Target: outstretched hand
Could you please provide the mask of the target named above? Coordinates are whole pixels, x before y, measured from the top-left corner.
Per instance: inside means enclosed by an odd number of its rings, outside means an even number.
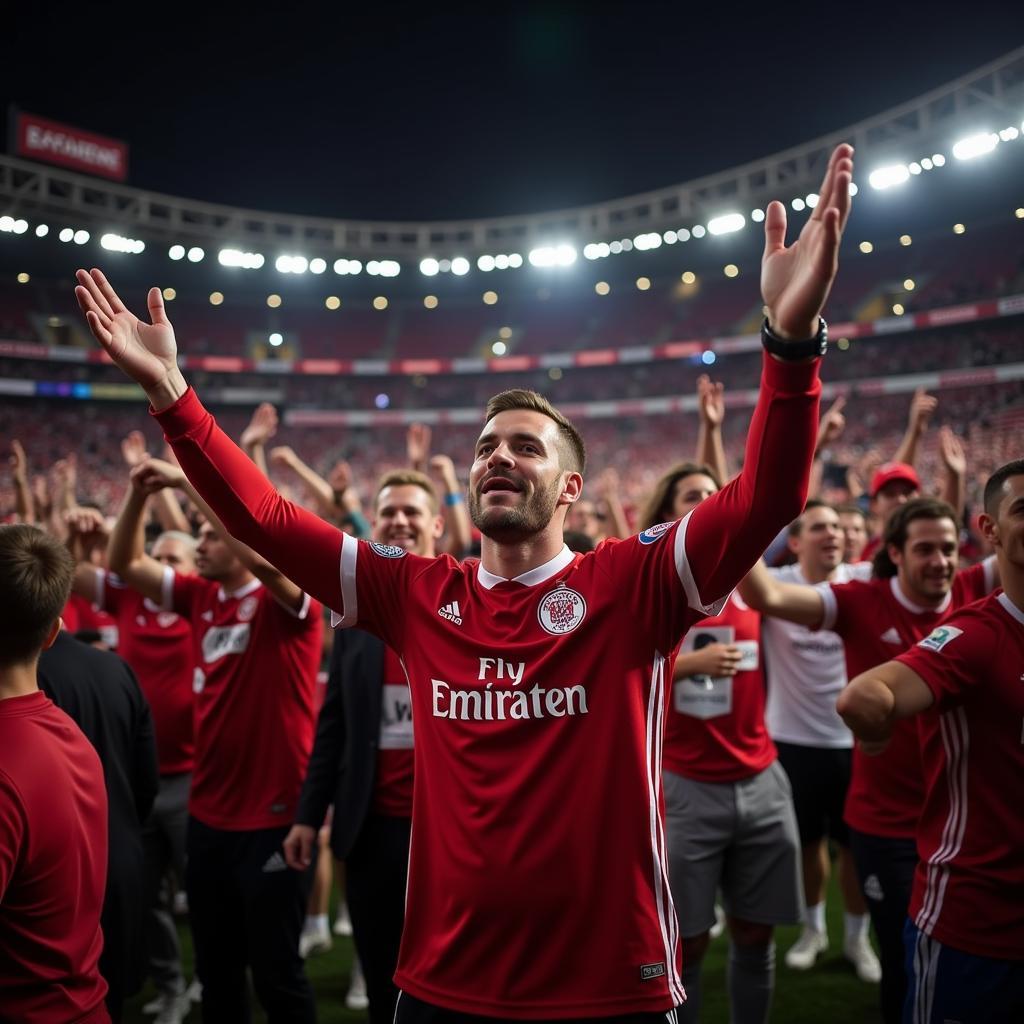
[[[247,450],[256,445],[265,445],[267,441],[276,435],[278,424],[278,414],[276,409],[271,403],[263,402],[255,410],[248,425],[243,432],[240,439],[241,446]]]
[[[779,336],[796,340],[809,339],[817,333],[819,317],[836,275],[840,240],[849,216],[853,148],[845,143],[835,147],[821,186],[818,202],[795,242],[787,248],[785,242],[787,222],[785,208],[781,202],[773,201],[767,208],[765,222],[765,244],[761,272],[761,290],[771,328]]]
[[[845,395],[839,395],[827,411],[822,416],[820,421],[816,448],[817,452],[827,445],[835,442],[842,435],[846,423],[843,411],[847,400]]]
[[[160,398],[160,408],[170,404],[185,391],[185,385],[177,366],[177,348],[172,326],[166,315],[161,290],[155,287],[149,290],[147,302],[151,323],[146,323],[128,310],[100,270],[94,269],[90,271],[78,270],[75,275],[79,283],[75,290],[76,297],[94,336],[116,365],[145,389],[155,403]]]
[[[155,458],[147,458],[132,469],[130,476],[132,485],[145,494],[149,495],[169,487],[174,488],[183,486],[186,479],[184,473],[179,467]]]
[[[725,411],[724,384],[720,382],[712,382],[708,375],[704,374],[698,377],[697,384],[698,410],[701,418],[707,427],[714,428],[720,427],[724,420]]]

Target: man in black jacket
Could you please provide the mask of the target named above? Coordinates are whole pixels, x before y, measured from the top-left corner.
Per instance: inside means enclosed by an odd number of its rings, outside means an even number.
[[[132,671],[121,657],[78,641],[62,630],[51,648],[43,652],[38,667],[39,686],[48,697],[75,721],[97,752],[103,768],[109,808],[108,823],[109,849],[106,890],[101,918],[104,946],[99,968],[109,987],[107,1006],[113,1022],[120,1020],[122,1001],[140,988],[145,973],[143,927],[146,906],[143,896],[143,859],[141,827],[153,804],[159,785],[155,741],[149,706]]]
[[[371,1024],[391,1024],[398,992],[392,981],[403,927],[410,829],[413,767],[413,731],[407,678],[398,657],[373,636],[356,628],[336,632],[326,697],[318,721],[316,738],[298,808],[297,820],[284,843],[286,859],[291,868],[306,871],[316,851],[316,836],[332,803],[334,810],[330,844],[336,857],[346,862],[348,902],[356,949],[365,974]],[[396,471],[382,477],[375,502],[373,540],[427,557],[435,557],[435,544],[443,529],[436,492],[428,477],[413,471]]]

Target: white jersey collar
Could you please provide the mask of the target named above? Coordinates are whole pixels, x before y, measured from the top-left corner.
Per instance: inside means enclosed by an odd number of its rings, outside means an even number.
[[[229,594],[225,590],[222,585],[218,591],[218,601],[223,602],[229,599],[241,599],[253,593],[263,585],[257,577],[237,590]]]
[[[892,576],[890,580],[891,592],[899,604],[914,614],[935,614],[947,611],[951,605],[952,597],[952,589],[948,591],[943,600],[938,606],[931,608],[916,605],[907,598],[899,585],[897,576]]]
[[[997,600],[1007,612],[1009,614],[1020,623],[1024,626],[1024,610],[1020,609],[1008,596],[1005,592],[998,594]]]
[[[572,562],[576,555],[564,544],[562,550],[553,558],[547,562],[524,573],[510,580],[492,573],[485,569],[481,561],[478,566],[477,578],[480,585],[489,590],[501,582],[513,582],[528,586],[533,586],[549,580]]]

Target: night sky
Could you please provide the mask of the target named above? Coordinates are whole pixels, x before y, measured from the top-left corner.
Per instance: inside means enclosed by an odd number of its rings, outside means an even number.
[[[285,212],[383,219],[469,217],[529,212],[590,202],[671,184],[786,148],[909,99],[1024,44],[1024,3],[862,4],[810,4],[519,4],[504,14],[500,5],[375,5],[371,14],[350,4],[277,4],[273,12],[161,3],[157,15],[139,13],[152,5],[25,4],[7,14],[0,60],[0,99],[29,111],[130,142],[132,185],[182,196]]]

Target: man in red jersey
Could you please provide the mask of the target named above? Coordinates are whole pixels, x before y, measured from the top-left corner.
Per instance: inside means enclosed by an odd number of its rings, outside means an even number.
[[[191,625],[187,619],[153,601],[127,586],[115,575],[81,560],[75,570],[72,591],[114,617],[119,637],[118,652],[132,668],[150,705],[156,738],[160,784],[152,812],[144,824],[142,836],[145,865],[144,895],[149,908],[144,929],[149,972],[157,991],[157,1024],[173,1024],[189,1009],[176,924],[160,893],[169,870],[183,886],[189,794],[193,761],[193,683],[195,656]],[[167,530],[152,543],[152,558],[184,576],[195,574],[195,541],[189,534]],[[99,511],[79,508],[67,517],[71,535],[89,534],[105,527]],[[135,503],[132,487],[125,501]],[[138,528],[142,529],[143,516],[137,516]]]
[[[246,967],[250,967],[256,994],[272,1022],[311,1022],[316,1015],[298,946],[308,892],[307,877],[288,870],[279,849],[294,814],[314,730],[313,698],[323,630],[319,605],[270,565],[230,539],[176,466],[150,458],[131,470],[131,487],[109,545],[110,570],[166,613],[174,612],[191,623],[194,639],[195,760],[189,802],[186,883],[205,1016],[212,1020],[241,1020],[248,1011]],[[143,552],[140,522],[147,495],[165,487],[182,488],[206,517],[196,551],[197,576],[182,575]]]
[[[95,751],[76,724],[38,689],[37,665],[41,651],[53,643],[62,627],[60,613],[69,595],[74,562],[63,545],[31,525],[0,526],[0,648],[0,1020],[31,1024],[73,1020],[82,1024],[110,1024],[104,1000],[108,988],[97,969],[102,948],[100,923],[107,869],[107,801],[102,767]]]
[[[904,654],[855,678],[839,699],[838,709],[868,751],[885,750],[899,722],[917,715],[925,779],[925,797],[916,833],[919,855],[905,931],[907,975],[911,979],[903,1019],[910,1024],[940,1024],[944,1021],[1010,1024],[1024,1019],[1024,824],[1020,804],[1024,780],[1024,459],[1000,467],[986,482],[981,530],[995,551],[1004,590],[951,614],[939,627]]]
[[[745,589],[747,600],[764,613],[817,629],[831,630],[843,638],[848,679],[882,663],[916,643],[952,611],[985,595],[997,584],[996,568],[992,560],[957,573],[958,543],[954,509],[938,499],[917,498],[900,506],[890,517],[871,580],[820,584],[815,588],[774,581],[766,572],[750,574]],[[878,940],[882,967],[881,1000],[886,1024],[899,1021],[906,990],[902,951],[902,932],[917,855],[914,836],[925,790],[915,723],[898,723],[886,754],[871,759],[855,748],[844,816],[849,832],[850,846]]]
[[[765,1021],[769,1014],[775,979],[774,925],[798,922],[802,911],[798,830],[789,783],[766,727],[764,663],[760,653],[761,617],[733,593],[718,615],[701,620],[687,634],[675,663],[671,702],[666,714],[664,769],[667,838],[671,887],[679,919],[687,1000],[678,1015],[681,1024],[699,1020],[701,967],[714,926],[716,893],[721,889],[729,930],[728,981],[731,1019],[740,1022]],[[641,525],[648,529],[662,521],[686,515],[720,489],[710,467],[684,463],[670,470],[653,488],[662,501],[648,510]]]
[[[848,212],[852,149],[844,144],[834,152],[815,208],[795,246],[785,248],[785,208],[773,202],[767,211],[762,290],[768,313],[761,397],[752,421],[743,473],[685,518],[574,557],[562,541],[565,513],[582,492],[585,453],[577,430],[539,394],[512,391],[490,400],[470,475],[470,512],[482,536],[482,560],[421,559],[396,546],[359,542],[279,497],[216,425],[177,370],[175,339],[156,288],[148,295],[154,323],[145,325],[127,311],[100,271],[80,272],[77,295],[95,336],[118,364],[145,387],[183,468],[235,535],[293,574],[337,612],[337,621],[373,631],[398,654],[409,678],[417,732],[408,903],[396,981],[400,990],[397,1022],[503,1019],[660,1021],[683,1001],[677,930],[667,879],[661,786],[661,754],[666,677],[676,647],[689,625],[719,610],[740,577],[803,504],[814,447],[823,331],[818,315],[835,274],[839,239]]]

